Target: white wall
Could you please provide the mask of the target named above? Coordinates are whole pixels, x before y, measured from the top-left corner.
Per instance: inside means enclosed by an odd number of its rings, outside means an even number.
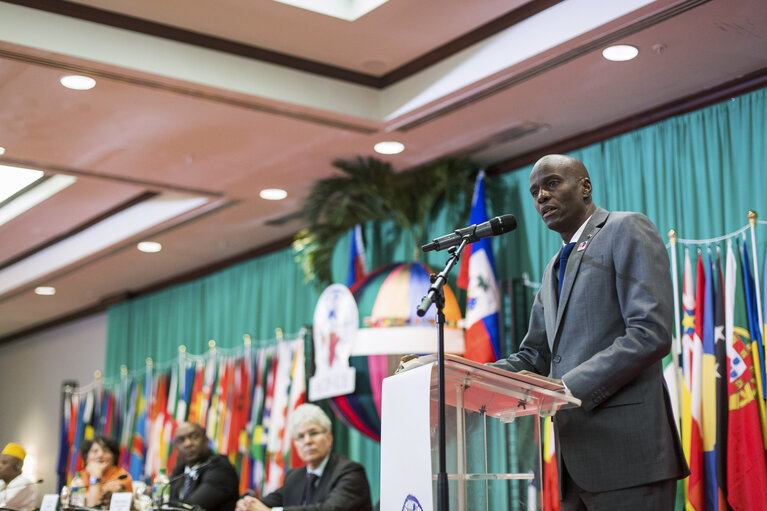
[[[103,370],[105,355],[106,325],[107,321],[106,314],[102,313],[14,341],[0,346],[0,450],[7,442],[18,442],[36,461],[35,477],[45,479],[37,494],[56,493],[57,478],[56,471],[60,421],[60,399],[61,383],[66,380],[74,380],[83,385],[93,381],[95,369]]]

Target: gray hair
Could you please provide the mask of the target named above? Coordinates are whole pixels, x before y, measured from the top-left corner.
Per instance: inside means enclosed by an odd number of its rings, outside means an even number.
[[[297,407],[291,414],[289,420],[289,431],[291,436],[295,436],[295,430],[300,426],[308,422],[315,422],[328,431],[330,431],[332,425],[330,420],[326,413],[318,406],[310,403],[304,403]]]

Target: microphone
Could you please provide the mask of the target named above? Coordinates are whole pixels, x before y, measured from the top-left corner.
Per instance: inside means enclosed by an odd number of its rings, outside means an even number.
[[[6,493],[6,497],[0,499],[2,503],[0,507],[0,511],[17,511],[11,508],[5,507],[6,499],[8,492],[16,490],[20,490],[28,487],[44,483],[42,478],[36,481],[23,484],[18,486],[10,487],[7,486],[1,490],[0,489],[0,494]]]
[[[44,482],[42,478],[32,482],[26,483],[18,486],[10,487],[7,486],[1,490],[0,489],[0,493],[1,493],[9,492],[15,490],[19,490],[32,486],[36,485],[41,484]]]
[[[127,474],[122,474],[117,477],[99,481],[98,485],[99,484],[101,484],[114,481],[121,481],[126,479],[130,476]]]
[[[516,218],[510,214],[498,216],[478,225],[475,224],[461,229],[457,229],[452,233],[435,239],[430,243],[422,246],[422,251],[427,252],[437,250],[437,251],[459,245],[465,237],[468,243],[473,243],[483,238],[503,234],[514,230],[517,226]]]
[[[205,511],[199,505],[187,503],[180,499],[178,500],[172,500],[160,506],[160,510],[167,511]],[[196,467],[192,473],[193,480],[195,480],[201,475],[201,471],[206,468],[214,462],[214,458],[212,457]],[[177,481],[186,477],[187,473],[183,471],[179,474],[170,478],[167,484],[169,488]],[[183,497],[188,497],[188,494]]]
[[[127,474],[122,474],[118,476],[113,478],[103,480],[99,479],[95,482],[91,484],[90,482],[89,485],[102,485],[105,483],[116,481],[121,481],[126,479],[130,476]],[[90,479],[93,480],[93,478]]]
[[[194,468],[192,472],[193,473],[192,477],[196,480],[200,475],[200,471],[208,466],[213,463],[214,459],[212,456],[208,460]],[[170,478],[167,484],[170,486],[175,482],[183,478],[187,475],[184,471],[175,476]]]
[[[124,480],[128,478],[130,476],[127,474],[122,474],[117,477],[104,480],[99,480],[99,483],[104,483],[113,481]]]

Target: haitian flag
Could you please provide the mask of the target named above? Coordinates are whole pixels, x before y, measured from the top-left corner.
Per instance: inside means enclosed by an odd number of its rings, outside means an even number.
[[[499,338],[499,324],[500,294],[495,271],[492,249],[489,238],[483,238],[478,241],[465,247],[457,282],[458,286],[467,290],[466,324],[468,325],[465,336],[465,358],[481,363],[492,362],[500,359]],[[477,177],[469,222],[471,224],[480,224],[488,220],[484,199],[484,171],[480,171]]]
[[[367,273],[367,268],[365,256],[365,250],[363,242],[361,226],[358,224],[352,229],[351,238],[349,265],[347,277],[347,287],[351,287],[357,282],[361,280]]]

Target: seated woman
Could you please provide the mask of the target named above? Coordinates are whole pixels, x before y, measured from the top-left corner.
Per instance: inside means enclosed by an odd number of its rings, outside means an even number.
[[[80,453],[85,465],[85,471],[81,475],[86,486],[86,507],[109,507],[112,493],[132,491],[132,480],[127,471],[117,465],[119,458],[119,445],[114,439],[104,436],[97,436],[90,440],[85,440],[81,447]]]

